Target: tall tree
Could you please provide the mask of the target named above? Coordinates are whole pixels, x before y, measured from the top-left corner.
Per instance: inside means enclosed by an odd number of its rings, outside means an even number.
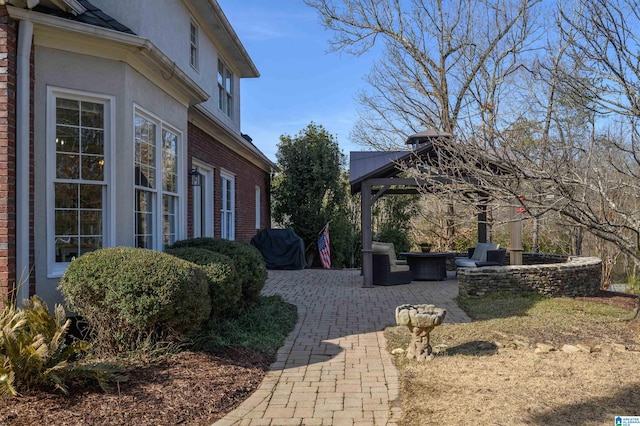
[[[340,150],[336,138],[320,125],[311,123],[294,137],[287,135],[281,135],[276,156],[279,171],[274,180],[272,196],[273,202],[273,214],[275,221],[285,227],[292,228],[304,241],[306,246],[313,253],[317,250],[316,245],[317,236],[327,222],[338,216],[344,216],[346,207],[346,188],[341,177],[345,162],[344,156]]]
[[[458,0],[450,3],[436,0],[304,0],[318,11],[326,28],[333,32],[332,48],[360,55],[381,41],[383,45],[383,58],[375,65],[368,78],[371,91],[361,94],[360,99],[364,112],[356,129],[358,139],[377,146],[397,143],[398,138],[429,128],[451,133],[460,133],[459,119],[471,117],[476,121],[480,111],[495,103],[495,95],[500,85],[517,67],[518,54],[527,48],[533,28],[530,16],[539,0],[508,0],[480,2],[473,0]]]

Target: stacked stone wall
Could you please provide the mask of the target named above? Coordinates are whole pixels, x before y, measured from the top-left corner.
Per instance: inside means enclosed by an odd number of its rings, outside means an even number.
[[[597,294],[600,288],[602,279],[602,260],[595,257],[570,257],[558,255],[530,255],[523,257],[523,263],[531,263],[526,265],[473,268],[462,268],[458,270],[459,295],[468,296],[479,296],[495,292],[524,293],[538,293],[551,296],[593,296]],[[564,263],[547,263],[551,261],[562,262],[564,257]]]

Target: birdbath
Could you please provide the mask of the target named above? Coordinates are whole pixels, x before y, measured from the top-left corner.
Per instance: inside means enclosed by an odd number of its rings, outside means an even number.
[[[422,304],[418,305],[404,304],[396,308],[396,323],[401,326],[406,325],[412,334],[412,339],[407,352],[407,358],[419,361],[423,361],[430,357],[432,351],[429,334],[434,328],[442,323],[447,311],[429,304]]]

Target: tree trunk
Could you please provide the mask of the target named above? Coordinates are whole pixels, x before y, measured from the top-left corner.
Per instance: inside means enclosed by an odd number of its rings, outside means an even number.
[[[575,227],[574,230],[573,237],[573,241],[572,254],[578,256],[582,255],[582,247],[584,236],[584,230],[580,227]]]
[[[534,253],[538,253],[539,251],[539,233],[540,229],[539,218],[534,216],[533,220],[532,241],[532,252]]]
[[[455,211],[453,203],[450,202],[448,205],[448,209],[446,223],[446,237],[448,249],[452,251],[455,249]]]

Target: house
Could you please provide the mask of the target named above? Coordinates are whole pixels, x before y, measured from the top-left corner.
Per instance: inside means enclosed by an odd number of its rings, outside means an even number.
[[[260,75],[216,0],[0,0],[0,300],[6,300],[17,282],[30,284],[18,286],[19,301],[35,293],[51,304],[63,301],[56,285],[72,258],[105,246],[132,246],[160,250],[177,240],[191,237],[210,236],[246,241],[270,223],[269,196],[271,171],[275,165],[240,130],[240,80]]]

